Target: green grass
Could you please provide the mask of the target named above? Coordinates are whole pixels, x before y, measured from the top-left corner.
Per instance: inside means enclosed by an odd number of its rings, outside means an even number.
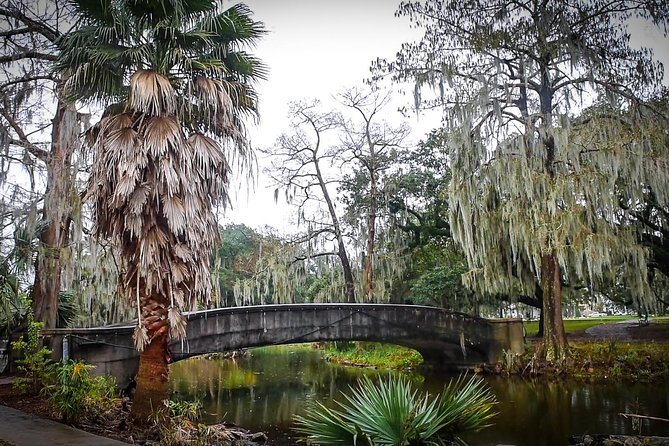
[[[566,333],[579,333],[583,332],[587,329],[594,326],[608,323],[612,323],[624,320],[637,319],[632,316],[605,316],[607,317],[575,319],[564,319],[564,325]],[[524,324],[527,336],[537,336],[539,325],[539,321],[525,321]],[[657,318],[653,318],[654,321]]]
[[[424,360],[418,351],[397,345],[367,342],[352,342],[337,345],[330,343],[325,346],[323,353],[325,358],[332,362],[363,366],[367,366],[391,369],[402,369],[418,367]]]
[[[0,446],[17,446],[13,443],[7,442],[8,441],[2,440],[0,438]]]
[[[666,344],[650,342],[646,343],[631,343],[612,341],[606,342],[574,342],[570,345],[572,357],[572,368],[570,375],[577,377],[598,378],[630,379],[646,381],[666,381],[669,377],[669,349]]]

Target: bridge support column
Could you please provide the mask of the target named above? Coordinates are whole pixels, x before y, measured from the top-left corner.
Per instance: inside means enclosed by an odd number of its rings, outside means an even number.
[[[491,339],[488,354],[488,361],[491,365],[504,359],[504,351],[519,355],[523,355],[525,350],[523,325],[521,319],[494,319],[489,321],[492,328]]]

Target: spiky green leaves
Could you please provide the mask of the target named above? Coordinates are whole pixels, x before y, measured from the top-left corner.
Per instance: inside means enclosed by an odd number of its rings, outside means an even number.
[[[67,78],[65,91],[72,100],[89,100],[105,102],[110,98],[117,100],[127,95],[132,83],[132,98],[169,100],[167,81],[178,97],[190,97],[197,88],[194,83],[197,78],[215,79],[225,84],[234,106],[227,112],[235,118],[226,118],[226,125],[212,128],[211,123],[200,122],[202,106],[205,117],[210,111],[205,109],[211,104],[185,100],[178,103],[180,118],[191,130],[214,131],[217,135],[226,137],[233,133],[229,124],[233,120],[237,131],[244,132],[240,117],[257,111],[257,96],[252,85],[256,80],[265,78],[266,70],[260,61],[246,52],[243,47],[251,47],[265,32],[263,23],[252,20],[250,11],[245,5],[236,5],[224,10],[217,2],[210,0],[184,0],[139,2],[119,0],[90,1],[74,0],[75,5],[82,15],[81,26],[58,41],[61,54],[55,68]],[[154,103],[132,104],[131,108],[155,114],[159,104]],[[137,94],[135,88],[154,89],[156,94],[150,96]],[[162,104],[174,109],[176,105]]]
[[[474,377],[468,378],[462,377],[449,383],[441,395],[433,397],[428,394],[419,394],[405,378],[392,377],[375,383],[364,377],[355,388],[351,388],[351,396],[345,395],[346,403],[339,403],[341,409],[331,409],[318,402],[304,417],[295,417],[297,426],[295,430],[304,435],[307,440],[318,445],[382,445],[386,446],[407,445],[443,445],[459,441],[459,435],[466,432],[479,430],[487,426],[494,415],[495,397],[480,378]]]

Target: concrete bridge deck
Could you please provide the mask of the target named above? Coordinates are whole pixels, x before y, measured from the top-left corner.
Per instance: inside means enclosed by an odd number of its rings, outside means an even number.
[[[453,367],[484,363],[491,364],[502,360],[504,350],[522,354],[524,348],[522,322],[518,320],[489,320],[428,306],[380,304],[298,304],[233,307],[188,313],[187,339],[171,342],[170,347],[174,361],[212,352],[220,352],[252,347],[309,342],[348,340],[385,342],[407,346],[420,352],[427,363]],[[134,324],[103,327],[71,329],[43,330],[45,337],[56,358],[62,357],[64,341],[70,358],[84,360],[97,366],[96,373],[113,373],[120,384],[135,374],[138,364],[138,353],[133,346],[132,335]]]

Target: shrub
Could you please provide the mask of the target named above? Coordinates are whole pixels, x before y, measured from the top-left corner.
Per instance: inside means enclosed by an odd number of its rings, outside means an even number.
[[[164,400],[166,410],[157,412],[153,419],[153,423],[160,437],[160,444],[166,446],[203,446],[213,444],[228,444],[231,439],[224,429],[218,429],[214,426],[207,426],[198,422],[201,418],[202,406],[200,402]]]
[[[91,377],[90,370],[95,367],[84,362],[71,360],[57,367],[55,384],[44,387],[44,392],[48,395],[54,407],[66,422],[76,422],[85,416],[96,415],[108,407],[115,394],[116,386],[114,378],[110,376]]]
[[[341,409],[331,409],[318,402],[304,417],[295,416],[296,425],[294,429],[312,443],[320,445],[382,445],[386,446],[407,445],[413,446],[463,443],[459,437],[463,432],[479,430],[487,426],[494,414],[493,407],[496,402],[495,397],[480,378],[474,377],[469,379],[461,378],[451,382],[440,395],[433,397],[428,394],[419,394],[405,378],[391,378],[375,383],[364,377],[355,388],[351,388],[352,396],[345,395],[346,402],[338,403]]]
[[[26,380],[18,379],[14,381],[14,387],[24,391],[29,391],[36,393],[44,386],[52,380],[55,370],[55,363],[49,358],[52,352],[47,348],[41,346],[40,337],[40,333],[43,323],[34,321],[32,312],[28,312],[28,321],[26,333],[22,339],[12,342],[12,348],[17,352],[22,355],[22,359],[17,360],[18,370],[24,373]]]
[[[181,401],[167,400],[166,404],[169,416],[173,418],[183,418],[192,422],[196,422],[200,420],[201,416],[202,406],[199,401]]]

